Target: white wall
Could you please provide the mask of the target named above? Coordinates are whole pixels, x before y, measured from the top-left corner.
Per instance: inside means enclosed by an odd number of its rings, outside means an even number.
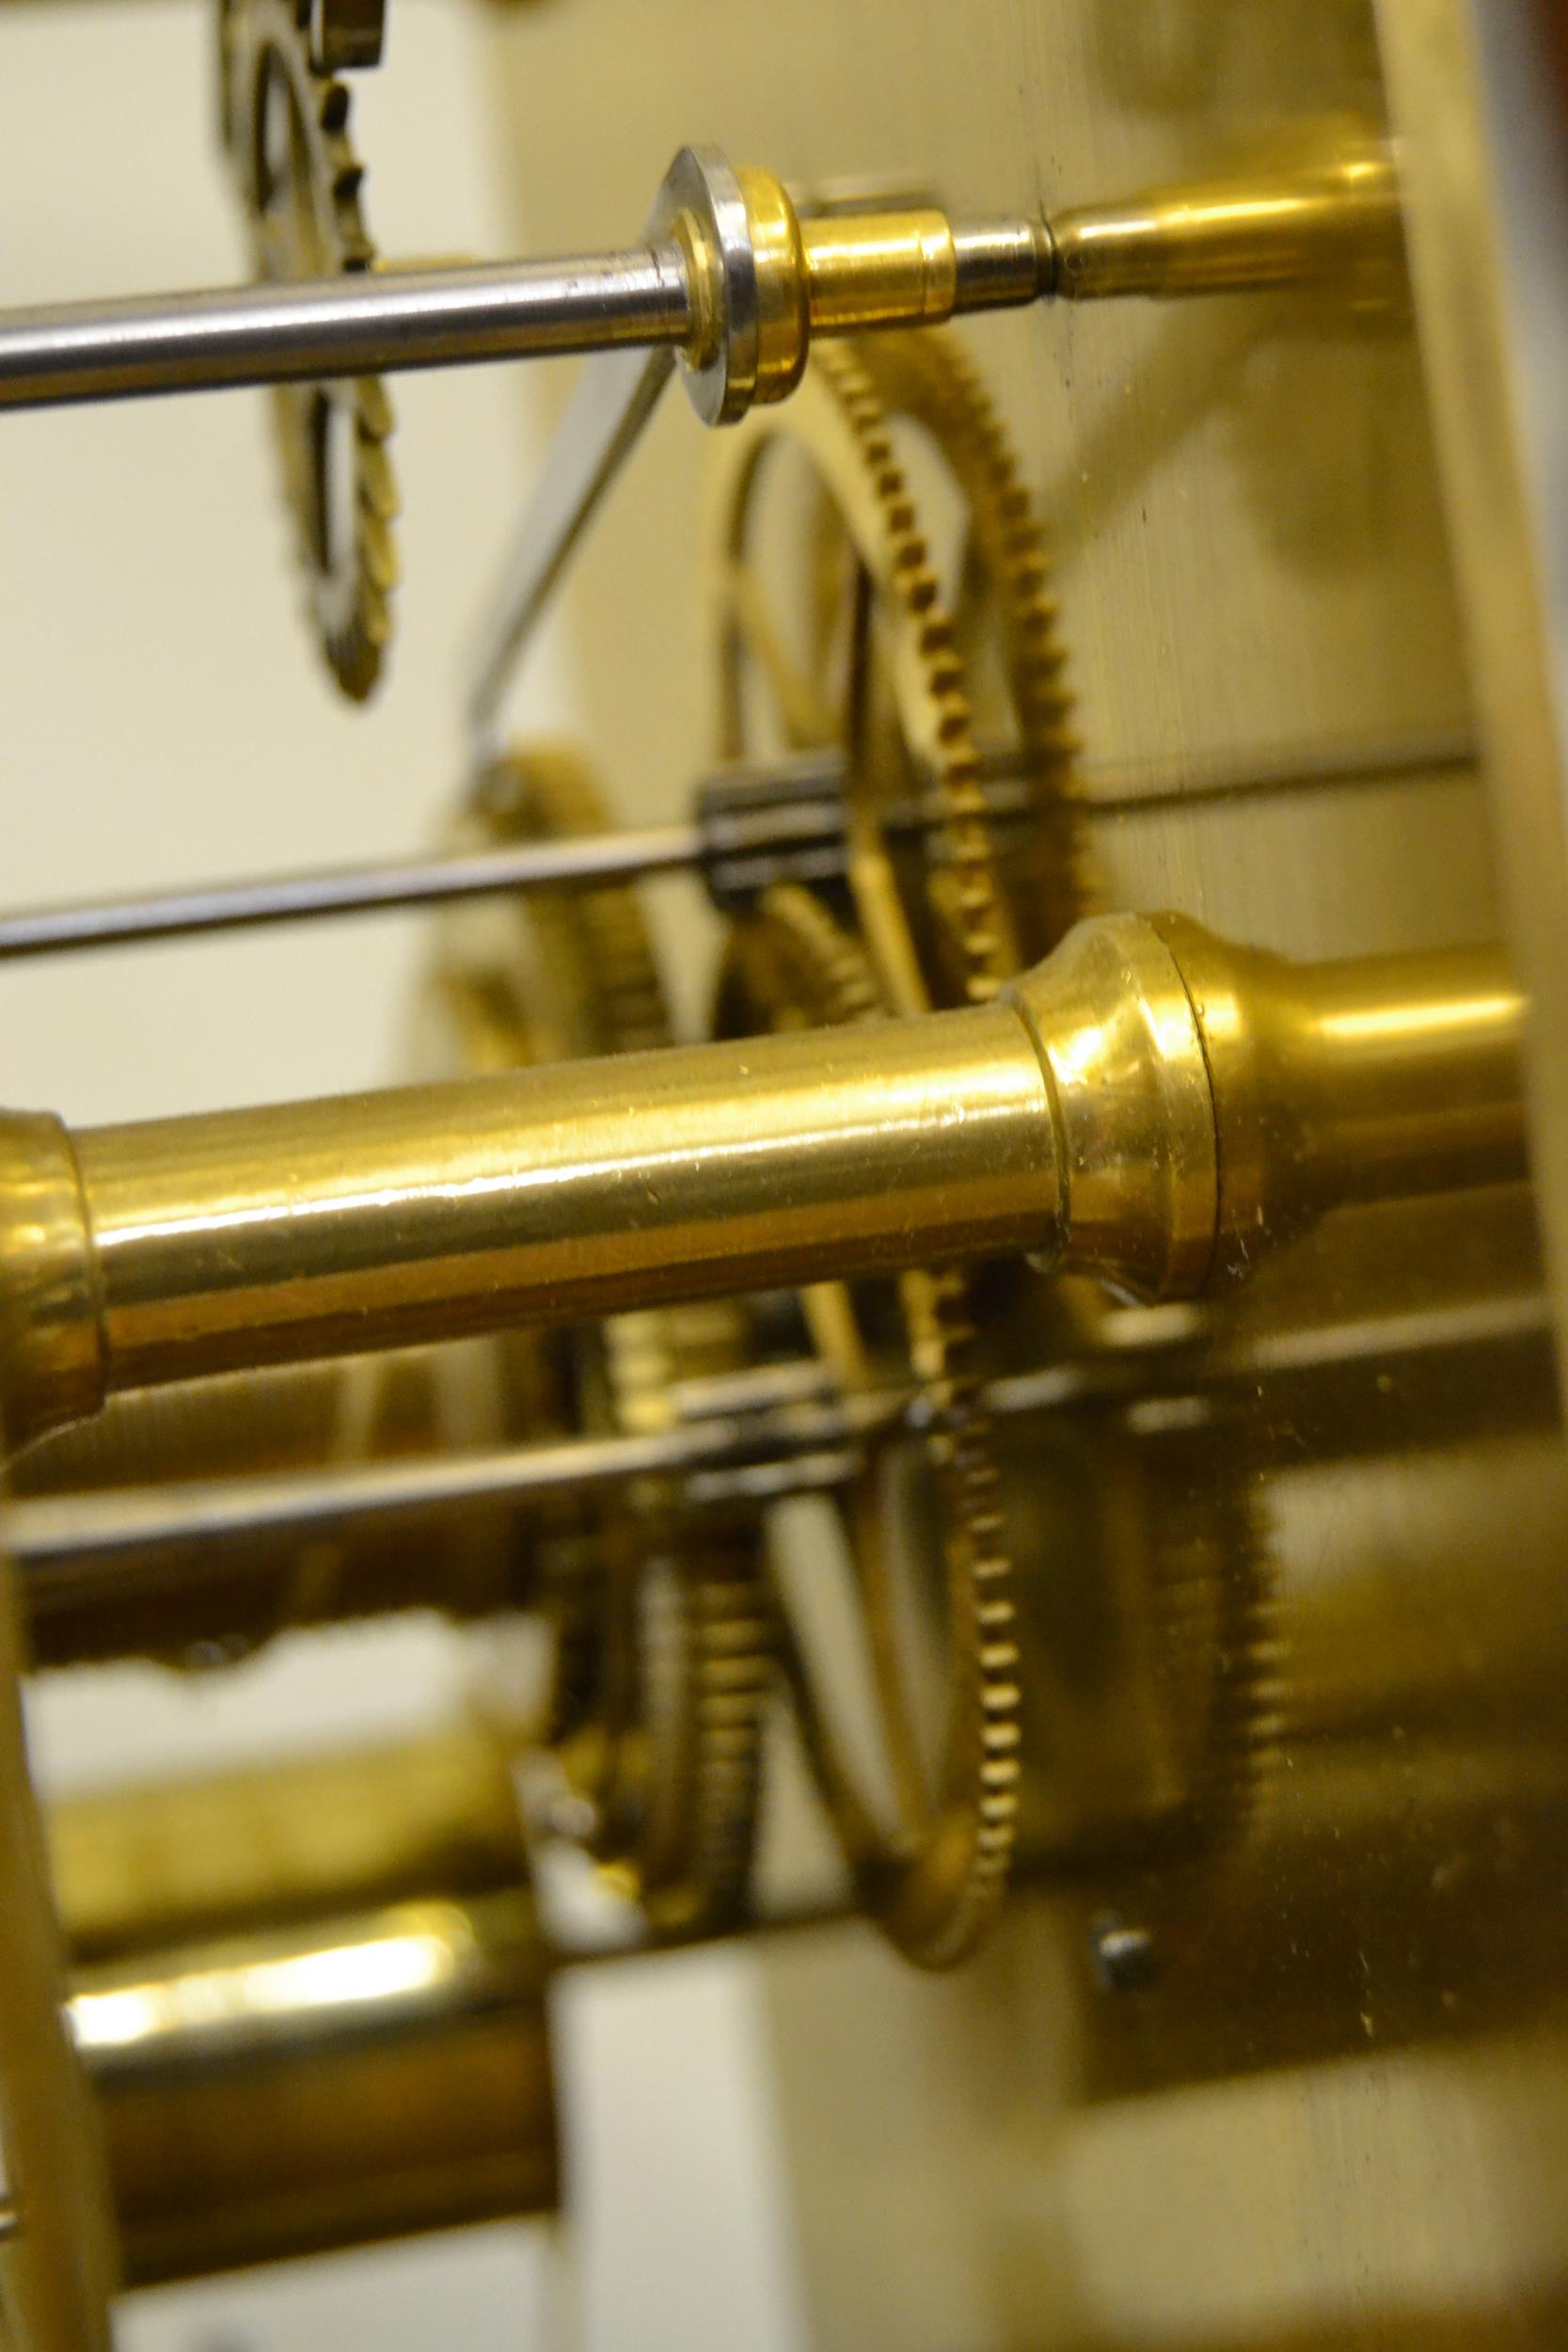
[[[367,714],[341,703],[306,644],[261,393],[0,419],[0,742],[5,900],[16,905],[400,851],[422,844],[459,781],[463,659],[525,477],[524,394],[512,373],[406,378],[396,389],[404,572],[389,684]],[[562,2003],[585,2275],[580,2294],[559,2271],[543,2231],[503,2230],[137,2300],[122,2321],[129,2352],[312,2352],[312,2346],[547,2346],[583,2338],[600,2352],[786,2346],[790,2328],[750,1991],[740,1969],[709,1960],[633,1979],[600,1970]],[[244,273],[243,245],[214,146],[210,11],[189,0],[66,0],[0,11],[0,305],[224,282]],[[392,1074],[419,925],[386,919],[0,969],[0,1099],[93,1121],[341,1089]],[[258,1665],[192,1685],[142,1671],[100,1672],[45,1687],[32,1709],[36,1756],[50,1786],[376,1731],[437,1709],[464,1671],[456,1644],[413,1624],[272,1653]],[[388,256],[505,250],[481,21],[454,0],[396,0],[388,65],[356,90],[371,229]],[[571,686],[557,661],[531,678],[529,720],[545,728],[570,715]]]

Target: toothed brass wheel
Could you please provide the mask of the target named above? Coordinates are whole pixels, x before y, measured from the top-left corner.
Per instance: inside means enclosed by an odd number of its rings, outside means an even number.
[[[762,1728],[773,1684],[772,1618],[754,1512],[739,1506],[688,1517],[654,1480],[561,1533],[546,1602],[556,1657],[544,1732],[577,1804],[560,1808],[579,1841],[661,1933],[721,1927],[741,1913],[749,1888],[760,1784]],[[634,889],[611,885],[455,909],[445,922],[432,1000],[468,1040],[469,1068],[647,1050],[671,1042],[668,1011],[653,945]],[[620,1315],[562,1338],[570,1425],[607,1435],[648,1433],[678,1421],[683,1383],[732,1375],[745,1362],[746,1328],[737,1308],[721,1300]],[[536,746],[498,758],[482,780],[458,838],[466,847],[586,834],[606,829],[607,808],[586,766],[563,746]]]
[[[940,1586],[945,1719],[934,1756],[921,1738],[891,1540],[890,1489],[899,1473],[896,1442],[874,1446],[840,1511],[865,1633],[885,1794],[873,1796],[854,1758],[860,1744],[821,1689],[800,1593],[785,1586],[784,1659],[802,1741],[863,1906],[905,1956],[928,1968],[950,1967],[970,1955],[993,1921],[1006,1886],[1016,1836],[1019,1778],[1019,1697],[1011,1575],[990,1422],[980,1398],[964,1276],[950,1269],[908,1272],[893,1285],[816,1284],[801,1300],[810,1339],[846,1391],[913,1376],[923,1403],[917,1453],[938,1527],[931,1581]],[[734,1029],[828,1025],[882,1017],[887,999],[862,944],[807,890],[784,884],[768,892],[755,915],[736,927],[726,975],[721,1025]],[[902,1353],[902,1364],[884,1363],[891,1346]]]
[[[775,887],[736,929],[719,1014],[726,1029],[831,1024],[988,999],[1021,959],[1021,937],[1037,953],[1081,912],[1067,699],[1041,539],[993,408],[957,343],[925,334],[820,351],[793,402],[748,421],[719,462],[713,564],[721,755],[733,758],[832,746],[847,755],[847,888],[840,894]],[[820,1695],[803,1642],[791,1643],[790,1675],[805,1745],[864,1903],[905,1954],[928,1966],[949,1966],[972,1952],[998,1913],[1017,1836],[1019,1694],[1010,1562],[964,1276],[939,1268],[886,1285],[820,1286],[802,1302],[812,1340],[847,1387],[876,1378],[879,1359],[895,1346],[923,1394],[924,1462],[939,1532],[947,1716],[937,1756],[923,1754],[900,1634],[897,1580],[888,1549],[884,1460],[870,1460],[843,1514],[866,1633],[890,1803],[876,1804],[850,1761],[854,1743]],[[1027,820],[1006,865],[988,821],[966,658],[998,645]],[[961,543],[949,601],[896,426],[901,418],[933,441],[958,491]],[[932,819],[913,854],[897,850],[882,827],[890,802],[921,800]]]
[[[224,131],[249,220],[257,275],[274,282],[367,272],[375,261],[359,205],[363,173],[348,136],[350,96],[342,82],[313,70],[308,54],[309,0],[228,0],[219,24]],[[392,527],[398,501],[387,444],[393,427],[390,401],[378,376],[276,387],[271,396],[287,496],[306,580],[309,614],[325,657],[341,690],[354,700],[367,699],[378,678],[390,631],[390,594],[398,578]]]
[[[892,988],[895,1009],[990,994],[1006,973],[1044,956],[1090,906],[1073,762],[1077,752],[1047,541],[995,405],[957,336],[930,329],[821,348],[793,401],[755,415],[718,457],[710,581],[718,675],[719,753],[730,758],[838,746],[849,752],[850,885],[855,923]],[[887,803],[923,800],[934,820],[920,850],[895,854],[879,826]],[[1004,837],[993,831],[980,785],[982,749],[1022,805]]]
[[[998,878],[1007,899],[1018,948],[1025,961],[1041,961],[1091,905],[1074,764],[1078,751],[1049,547],[1006,428],[978,370],[955,333],[932,330],[865,340],[856,354],[895,437],[901,423],[922,435],[958,501],[956,562],[948,596],[978,741],[1008,760],[1023,796],[1025,820],[997,854]]]

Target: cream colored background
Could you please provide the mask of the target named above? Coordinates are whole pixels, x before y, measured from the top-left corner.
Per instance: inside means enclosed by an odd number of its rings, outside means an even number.
[[[260,394],[6,420],[0,434],[0,747],[6,850],[0,898],[16,904],[404,850],[422,844],[458,780],[457,713],[465,647],[507,533],[529,456],[515,371],[406,379],[396,390],[405,573],[390,682],[368,715],[337,701],[305,642]],[[499,2230],[136,2301],[122,2319],[127,2352],[293,2352],[373,2343],[396,2352],[590,2344],[598,2352],[782,2351],[796,2342],[749,1978],[737,1964],[712,1960],[575,1988],[560,2006],[580,2259],[558,2262],[544,2230]],[[0,304],[224,282],[243,273],[242,242],[213,140],[210,12],[184,0],[74,1],[0,13]],[[393,1072],[418,922],[386,919],[0,973],[0,1097],[89,1121],[370,1084]],[[463,1670],[456,1645],[420,1625],[286,1655],[188,1689],[150,1672],[99,1673],[42,1691],[32,1712],[37,1757],[51,1785],[370,1731],[436,1708]],[[388,69],[358,94],[371,227],[387,253],[502,252],[511,239],[490,147],[499,131],[482,19],[457,0],[398,0]],[[529,683],[529,720],[548,726],[570,715],[572,680],[548,660]]]

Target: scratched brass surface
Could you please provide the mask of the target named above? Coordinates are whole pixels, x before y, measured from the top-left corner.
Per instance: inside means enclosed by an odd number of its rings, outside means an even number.
[[[1565,1862],[1561,1453],[1530,1202],[1521,1197],[1328,1221],[1198,1333],[1180,1375],[1148,1369],[1131,1407],[1055,1420],[1026,1455],[1023,1566],[1049,1659],[1033,1678],[1035,1883],[973,1974],[923,1982],[854,1932],[781,1952],[763,1967],[800,2265],[816,2341],[866,2347],[1352,2347],[1561,2343],[1568,2321],[1560,2221],[1568,2162],[1560,1887]],[[1111,768],[1175,787],[1213,768],[1309,769],[1347,754],[1374,780],[1093,818],[1090,846],[1104,905],[1174,908],[1255,945],[1312,957],[1483,943],[1499,936],[1491,845],[1507,797],[1447,757],[1475,736],[1461,625],[1426,389],[1409,310],[1293,295],[1049,310],[971,331],[1053,528],[1091,797]],[[521,232],[545,247],[625,233],[676,143],[706,135],[800,183],[879,180],[975,210],[1074,204],[1222,169],[1325,121],[1385,119],[1376,27],[1358,0],[814,0],[761,14],[715,0],[604,0],[497,19],[499,124]],[[710,736],[695,520],[706,452],[689,417],[671,409],[621,487],[580,568],[567,620],[596,739],[629,818],[671,809]],[[1468,116],[1465,92],[1414,98],[1407,70],[1401,128],[1413,137]],[[1533,951],[1562,954],[1540,915],[1562,880],[1545,833]],[[1215,1401],[1208,1372],[1250,1345],[1258,1360]]]

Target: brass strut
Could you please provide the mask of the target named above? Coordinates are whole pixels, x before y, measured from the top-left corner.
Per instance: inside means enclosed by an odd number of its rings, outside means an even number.
[[[11,1447],[96,1410],[111,1391],[221,1372],[892,1268],[1022,1252],[1145,1299],[1193,1297],[1338,1201],[1435,1192],[1522,1174],[1525,1146],[1517,1060],[1522,999],[1494,955],[1480,951],[1304,966],[1223,946],[1183,920],[1113,916],[1081,925],[1043,964],[979,1009],[531,1070],[448,1085],[71,1133],[47,1114],[0,1120],[0,1417]]]

